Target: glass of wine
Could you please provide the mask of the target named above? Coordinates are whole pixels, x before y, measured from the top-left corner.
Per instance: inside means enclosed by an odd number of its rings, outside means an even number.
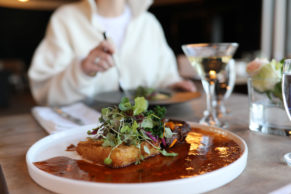
[[[212,126],[225,127],[225,124],[218,119],[215,104],[217,104],[217,84],[221,83],[221,80],[226,80],[227,72],[227,68],[230,61],[233,55],[238,47],[238,43],[202,43],[198,44],[191,44],[181,45],[184,52],[191,64],[196,70],[200,77],[206,94],[206,102],[207,108],[204,112],[204,117],[200,121],[201,124],[206,124]]]
[[[283,69],[282,84],[282,92],[284,107],[286,112],[288,116],[290,121],[291,121],[291,59],[287,59],[285,60],[284,61]],[[286,162],[290,167],[291,165],[291,152],[284,154],[284,158]]]

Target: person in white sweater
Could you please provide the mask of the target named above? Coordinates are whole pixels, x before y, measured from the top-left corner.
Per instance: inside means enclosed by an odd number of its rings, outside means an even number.
[[[146,10],[151,4],[153,0],[85,0],[62,6],[55,11],[50,19],[46,34],[34,54],[28,73],[32,95],[38,104],[47,105],[65,105],[92,97],[97,94],[102,92],[118,90],[120,82],[123,89],[134,89],[140,86],[158,88],[168,87],[190,91],[195,91],[195,85],[190,81],[182,80],[178,73],[175,56],[166,41],[161,25],[153,15]],[[108,33],[108,40],[104,39],[103,32]]]

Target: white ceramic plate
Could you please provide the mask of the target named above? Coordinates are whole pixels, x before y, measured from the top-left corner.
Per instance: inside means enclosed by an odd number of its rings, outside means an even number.
[[[189,123],[194,127],[198,127],[204,130],[222,134],[235,141],[242,148],[242,154],[240,158],[227,166],[205,174],[189,178],[158,182],[148,183],[136,183],[124,184],[102,183],[83,181],[59,177],[45,172],[37,168],[33,163],[34,162],[45,160],[52,157],[59,156],[67,156],[75,159],[79,159],[79,156],[73,152],[69,152],[65,151],[68,145],[75,144],[79,141],[85,139],[87,135],[86,130],[92,129],[93,125],[62,132],[48,136],[40,140],[30,147],[27,153],[26,158],[29,174],[34,181],[43,187],[51,191],[59,193],[68,193],[72,194],[77,193],[96,194],[118,194],[122,193],[131,194],[159,194],[163,193],[170,194],[189,194],[206,192],[217,188],[228,183],[240,175],[246,166],[248,150],[246,144],[243,139],[228,131],[218,128],[205,126],[194,123]]]

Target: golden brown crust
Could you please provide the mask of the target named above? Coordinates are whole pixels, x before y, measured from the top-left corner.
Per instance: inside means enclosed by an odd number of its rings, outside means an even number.
[[[112,163],[108,166],[115,168],[117,168],[124,167],[136,162],[140,157],[140,153],[144,158],[144,159],[159,154],[159,151],[147,142],[143,142],[142,144],[141,142],[141,154],[140,151],[137,147],[133,145],[129,146],[122,144],[113,150],[110,156]],[[100,140],[98,141],[88,139],[87,141],[83,141],[79,142],[76,148],[76,150],[83,158],[91,161],[95,163],[104,164],[104,159],[107,158],[111,151],[112,147],[103,147],[102,145],[103,141]],[[144,150],[144,146],[147,146],[151,154],[147,154]]]

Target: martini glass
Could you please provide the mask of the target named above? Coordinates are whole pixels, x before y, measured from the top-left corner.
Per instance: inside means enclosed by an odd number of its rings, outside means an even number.
[[[228,99],[232,92],[235,84],[236,75],[235,66],[235,62],[232,58],[227,64],[227,65],[225,69],[221,74],[223,75],[219,77],[216,83],[215,90],[216,95],[216,99],[213,106],[216,108],[217,114],[219,118],[224,116],[228,115],[229,111],[225,106],[224,102],[227,98]]]
[[[216,87],[219,82],[219,79],[225,78],[228,75],[225,73],[227,69],[227,65],[238,47],[238,43],[202,43],[198,44],[191,44],[181,45],[184,52],[191,64],[196,70],[201,79],[206,95],[206,102],[207,108],[202,119],[200,121],[201,124],[205,124],[211,126],[221,127],[225,127],[228,125],[220,121],[217,116],[217,111],[215,105],[217,103],[216,92]]]

